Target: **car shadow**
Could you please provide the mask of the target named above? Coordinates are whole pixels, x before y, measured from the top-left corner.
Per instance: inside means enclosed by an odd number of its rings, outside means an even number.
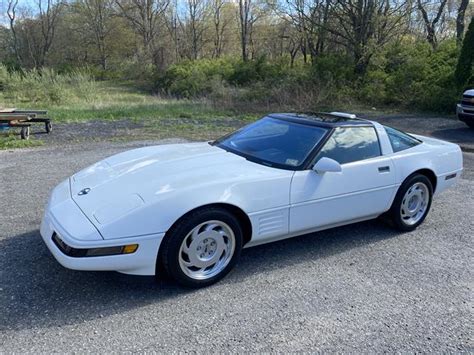
[[[0,244],[1,270],[0,297],[2,305],[0,315],[0,331],[61,326],[75,324],[120,313],[151,304],[157,304],[171,298],[176,300],[198,290],[182,289],[169,280],[156,280],[152,277],[129,276],[113,272],[82,272],[65,269],[55,261],[42,241],[38,229],[30,232],[1,240]],[[239,283],[255,274],[284,268],[310,260],[325,258],[352,248],[357,248],[399,235],[399,233],[387,227],[379,221],[369,221],[289,239],[282,241],[243,250],[241,258],[235,270],[218,284],[231,287],[234,283]]]

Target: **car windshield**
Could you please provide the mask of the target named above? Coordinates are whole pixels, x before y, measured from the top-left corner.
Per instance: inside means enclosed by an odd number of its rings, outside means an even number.
[[[318,144],[328,131],[328,129],[269,117],[265,117],[235,132],[216,141],[214,144],[224,149],[245,157],[252,161],[270,166],[291,169],[301,166],[314,148]]]

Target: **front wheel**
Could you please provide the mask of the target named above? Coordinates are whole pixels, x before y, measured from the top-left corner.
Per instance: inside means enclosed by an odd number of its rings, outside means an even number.
[[[166,272],[170,276],[180,284],[187,287],[204,287],[212,284],[220,280],[233,268],[241,252],[243,241],[242,230],[238,220],[235,216],[224,209],[211,207],[199,210],[192,213],[172,228],[168,233],[162,245],[161,261]]]
[[[432,202],[433,188],[430,180],[425,175],[415,174],[405,180],[398,191],[391,208],[388,213],[389,220],[393,226],[402,231],[411,231],[417,228],[425,219],[429,211]]]

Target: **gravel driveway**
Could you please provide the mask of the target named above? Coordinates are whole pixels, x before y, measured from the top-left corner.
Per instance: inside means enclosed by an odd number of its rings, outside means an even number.
[[[118,143],[95,142],[61,146],[45,146],[33,150],[0,151],[0,353],[21,352],[99,352],[147,351],[228,352],[246,351],[417,352],[473,352],[473,297],[474,153],[465,153],[465,173],[459,185],[436,198],[426,222],[417,231],[401,234],[376,221],[366,222],[308,235],[245,250],[235,270],[220,283],[202,290],[184,290],[166,281],[155,283],[152,278],[127,276],[116,273],[80,272],[63,269],[52,257],[41,240],[38,229],[49,190],[72,173],[106,156],[151,142]]]

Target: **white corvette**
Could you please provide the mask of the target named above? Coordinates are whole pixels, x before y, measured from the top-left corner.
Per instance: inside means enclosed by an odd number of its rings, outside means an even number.
[[[209,285],[224,277],[235,264],[243,247],[249,247],[315,231],[383,216],[395,227],[404,231],[412,230],[422,223],[428,213],[433,197],[455,183],[462,173],[462,154],[458,145],[430,138],[407,134],[371,121],[359,119],[350,114],[333,113],[329,114],[271,114],[215,142],[154,146],[127,151],[101,161],[72,176],[54,189],[50,197],[41,226],[41,235],[55,258],[65,267],[80,270],[113,270],[128,274],[153,275],[165,272],[182,285],[196,287]]]

